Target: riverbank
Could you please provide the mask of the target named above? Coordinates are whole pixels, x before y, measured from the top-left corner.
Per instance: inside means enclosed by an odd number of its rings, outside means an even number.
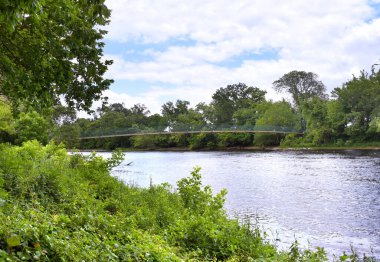
[[[180,147],[158,148],[149,148],[145,149],[129,148],[118,148],[124,152],[156,152],[154,151],[161,152],[202,152],[215,151],[220,152],[227,151],[225,152],[243,151],[241,152],[248,151],[318,151],[322,150],[331,151],[359,150],[380,150],[380,146],[330,146],[308,147],[269,147],[249,146],[244,147],[238,147],[216,148],[208,148],[198,149],[194,150],[187,147]],[[112,150],[102,149],[78,149],[78,151],[83,152],[89,152],[93,151],[104,152],[109,152]]]
[[[55,260],[74,261],[255,261],[326,261],[326,255],[323,249],[311,250],[301,250],[296,243],[289,250],[280,250],[273,244],[266,240],[262,231],[248,223],[241,223],[236,219],[229,219],[224,209],[227,191],[223,190],[214,195],[209,186],[202,186],[200,168],[195,168],[188,177],[178,180],[176,190],[167,184],[157,185],[141,188],[123,183],[108,172],[121,162],[121,155],[116,153],[106,160],[96,155],[83,156],[79,155],[68,155],[62,145],[49,144],[45,147],[33,141],[24,143],[21,147],[6,145],[0,145],[0,221],[0,261],[38,260],[45,261]]]
[[[343,150],[337,151],[219,151],[161,152],[157,151],[145,152],[129,152],[125,154],[126,160],[118,167],[113,170],[112,174],[125,183],[148,189],[151,184],[167,183],[175,187],[177,181],[187,176],[188,172],[196,165],[201,167],[205,183],[218,190],[224,188],[228,190],[226,210],[231,218],[239,217],[242,221],[249,219],[272,234],[269,240],[279,239],[276,243],[286,250],[296,239],[302,248],[321,246],[331,255],[350,251],[350,242],[354,247],[356,252],[361,256],[364,254],[371,255],[371,249],[377,258],[380,258],[379,240],[375,233],[379,230],[377,209],[380,205],[378,197],[379,173],[378,166],[380,151]],[[111,153],[99,153],[104,157],[109,157]],[[351,228],[348,232],[347,227]]]

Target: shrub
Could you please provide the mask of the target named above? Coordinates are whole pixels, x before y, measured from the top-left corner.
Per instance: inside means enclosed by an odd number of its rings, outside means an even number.
[[[57,261],[225,261],[323,261],[323,249],[316,252],[298,250],[295,246],[290,252],[278,252],[274,246],[264,240],[261,232],[247,224],[240,225],[237,220],[228,219],[223,208],[226,194],[224,190],[214,195],[210,187],[201,185],[200,168],[195,168],[190,177],[182,179],[178,182],[177,191],[167,184],[141,188],[126,185],[109,175],[109,170],[122,161],[122,154],[116,151],[110,159],[105,160],[94,153],[86,156],[78,154],[69,155],[62,145],[49,144],[43,147],[37,141],[25,142],[21,147],[0,144],[0,233],[0,261],[20,261],[24,260]]]

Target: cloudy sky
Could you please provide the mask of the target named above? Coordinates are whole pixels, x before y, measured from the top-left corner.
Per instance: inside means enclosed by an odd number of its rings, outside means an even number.
[[[241,82],[267,90],[267,99],[280,99],[281,95],[276,94],[272,89],[271,83],[289,71],[300,70],[317,73],[329,91],[351,78],[352,74],[358,74],[361,69],[369,70],[371,65],[380,61],[380,0],[316,0],[312,1],[298,0],[191,0],[107,0],[106,4],[112,11],[111,24],[106,28],[109,32],[106,38],[105,56],[115,61],[106,75],[116,81],[105,94],[113,102],[123,102],[129,107],[136,103],[143,103],[154,113],[159,112],[162,104],[166,102],[181,99],[190,101],[192,106],[201,101],[210,102],[211,96],[217,88]]]

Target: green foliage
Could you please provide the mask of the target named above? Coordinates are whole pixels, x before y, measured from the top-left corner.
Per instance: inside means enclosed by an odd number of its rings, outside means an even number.
[[[0,132],[5,132],[11,134],[12,134],[15,132],[14,123],[14,119],[12,113],[11,107],[9,103],[4,99],[0,97]]]
[[[217,140],[218,146],[219,148],[238,147],[242,147],[252,145],[253,135],[248,133],[221,133],[217,135]]]
[[[52,139],[56,141],[58,143],[64,143],[67,147],[68,148],[78,148],[80,144],[80,130],[81,132],[79,125],[74,123],[75,124],[69,123],[64,123],[63,125],[57,126],[52,135]]]
[[[248,126],[255,126],[257,118],[259,117],[258,113],[258,109],[256,107],[252,107],[250,108],[241,108],[234,112],[233,117],[234,120],[236,125],[241,126],[247,125]]]
[[[34,141],[25,143],[20,147],[0,144],[0,243],[0,261],[38,260],[43,261],[278,261],[326,261],[325,253],[322,248],[314,252],[310,250],[301,250],[295,243],[289,251],[279,251],[264,239],[263,234],[256,228],[228,218],[223,208],[226,195],[225,189],[214,195],[210,187],[202,185],[199,166],[193,170],[190,177],[179,180],[176,190],[167,184],[153,185],[145,189],[126,185],[109,175],[109,169],[121,162],[122,156],[120,152],[115,152],[110,160],[105,160],[93,153],[87,156],[77,154],[69,155],[62,145],[49,144],[45,147]]]
[[[304,103],[313,98],[316,97],[323,99],[327,98],[325,92],[326,89],[323,83],[317,79],[319,78],[315,73],[302,71],[292,71],[282,76],[280,79],[273,82],[273,86],[276,91],[279,92],[285,91],[291,94],[294,102],[296,106],[300,107],[302,103]]]
[[[31,140],[36,140],[42,143],[48,143],[48,123],[46,119],[36,112],[32,111],[33,112],[26,113],[22,112],[16,120],[15,126],[17,133],[17,137],[16,142],[19,144],[26,141]]]
[[[31,105],[35,108],[46,108],[56,104],[60,96],[64,97],[69,106],[89,110],[93,100],[98,100],[102,92],[108,88],[112,81],[102,78],[108,67],[112,62],[108,60],[102,60],[104,42],[101,41],[106,32],[102,27],[109,23],[110,11],[104,4],[104,0],[94,1],[52,0],[2,0],[1,4],[0,27],[0,73],[1,77],[0,88],[0,94],[9,98],[15,106],[19,103]]]
[[[132,137],[132,144],[134,148],[141,149],[152,149],[156,148],[156,144],[157,139],[156,136],[150,136],[138,135],[140,136],[136,136]]]
[[[116,167],[121,164],[124,159],[125,154],[120,150],[116,150],[114,151],[113,151],[111,156],[110,158],[106,160],[107,169],[110,171],[112,168]]]
[[[372,119],[369,125],[369,127],[368,132],[372,134],[380,134],[380,114],[378,113],[379,114],[374,113],[372,117]]]
[[[336,88],[333,93],[337,98],[337,100],[340,104],[345,117],[345,134],[357,141],[362,141],[371,138],[371,132],[367,132],[371,124],[373,125],[373,120],[376,124],[376,120],[380,107],[380,71],[375,72],[374,70],[369,74],[363,71],[362,71],[359,77],[353,77],[353,79],[344,84],[341,88]]]
[[[15,133],[15,121],[13,117],[11,107],[9,103],[4,99],[0,96],[0,143],[3,142],[10,142],[12,139],[12,137]]]
[[[153,149],[164,148],[215,149],[250,146],[252,142],[252,135],[239,133],[234,131],[260,131],[255,134],[254,144],[260,146],[267,146],[316,147],[328,145],[344,146],[366,144],[370,142],[374,143],[380,139],[380,93],[380,73],[373,70],[371,74],[363,72],[360,77],[355,77],[333,92],[336,99],[328,99],[324,92],[324,87],[315,74],[301,71],[294,71],[285,75],[274,83],[276,89],[289,91],[296,102],[294,107],[284,101],[275,103],[271,101],[265,101],[265,91],[241,83],[221,88],[216,91],[210,104],[200,103],[191,109],[188,101],[180,100],[165,103],[162,107],[162,115],[156,114],[148,116],[149,110],[143,105],[137,104],[130,108],[125,108],[123,104],[105,104],[97,110],[98,115],[93,120],[79,119],[69,125],[59,124],[53,137],[56,141],[63,142],[70,147],[113,149],[118,148]],[[102,138],[78,141],[78,134],[80,128],[81,136],[97,136],[144,133],[168,132],[166,135]],[[54,119],[72,119],[70,112],[57,108],[60,118],[54,117]],[[280,132],[299,131],[304,133],[303,139],[299,136],[288,136]],[[227,133],[207,133],[221,130]],[[176,134],[171,132],[190,132],[187,134]],[[264,133],[267,131],[279,133],[275,134]],[[195,131],[205,133],[191,133]]]
[[[257,121],[257,125],[264,126],[273,126],[290,127],[294,127],[299,126],[299,118],[295,112],[292,109],[289,103],[283,101],[281,102],[271,103],[267,103],[266,106],[267,108],[261,117]],[[256,133],[254,139],[254,144],[261,146],[268,146],[279,145],[281,140],[284,135],[280,134],[274,134]]]
[[[190,137],[189,140],[189,145],[190,149],[194,150],[206,148],[207,149],[213,149],[217,147],[217,138],[215,134],[211,133],[198,133],[200,134],[195,134]]]
[[[261,90],[256,87],[249,87],[243,83],[229,85],[225,88],[220,88],[214,93],[212,97],[213,101],[211,103],[214,109],[215,119],[215,124],[231,124],[232,122],[233,116],[236,111],[243,108],[250,108],[259,103],[265,101],[265,97],[266,91]]]
[[[197,110],[191,109],[187,107],[191,104],[187,101],[177,100],[175,105],[173,102],[169,102],[165,103],[162,107],[162,112],[163,118],[167,120],[166,124],[170,131],[192,131],[201,130],[205,125],[206,127],[206,122],[203,115]]]
[[[202,185],[200,172],[201,168],[196,166],[191,173],[191,177],[182,179],[177,183],[178,187],[178,191],[180,196],[181,197],[185,207],[196,213],[201,215],[205,214],[210,207],[214,211],[222,212],[222,208],[225,201],[226,190],[222,191],[214,197],[213,197],[211,189],[209,186],[202,188]]]

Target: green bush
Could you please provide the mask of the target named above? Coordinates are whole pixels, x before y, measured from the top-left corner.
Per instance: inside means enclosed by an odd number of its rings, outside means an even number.
[[[109,170],[122,161],[122,154],[116,151],[108,161],[94,154],[84,156],[79,154],[69,155],[62,145],[49,144],[43,147],[36,141],[30,141],[19,147],[0,144],[0,221],[0,261],[184,261],[326,261],[323,250],[312,252],[308,250],[302,251],[296,246],[288,252],[280,252],[263,238],[263,234],[256,228],[251,228],[249,224],[241,224],[236,220],[228,219],[223,208],[226,190],[214,195],[210,187],[201,185],[200,168],[195,168],[190,177],[179,180],[176,190],[167,184],[152,186],[145,189],[126,185],[109,175]]]
[[[36,140],[44,144],[48,143],[48,121],[35,111],[26,113],[22,112],[16,120],[15,128],[17,132],[17,136],[16,143],[21,144],[24,142],[31,140]]]
[[[221,133],[217,135],[218,145],[218,147],[224,148],[229,147],[239,147],[248,146],[252,144],[252,134],[248,133]]]
[[[190,137],[189,141],[189,145],[190,149],[194,150],[199,149],[213,149],[217,147],[217,139],[215,134],[211,133],[201,133],[199,134],[194,134]]]

